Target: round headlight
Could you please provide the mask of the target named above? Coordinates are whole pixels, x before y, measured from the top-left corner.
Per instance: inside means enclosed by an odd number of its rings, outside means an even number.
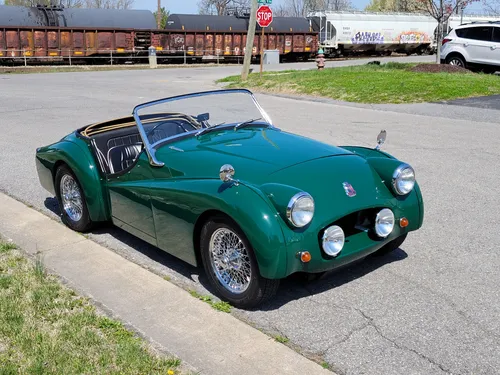
[[[405,195],[412,191],[415,183],[415,173],[412,167],[406,164],[401,164],[395,171],[393,175],[393,179],[392,181],[395,192],[400,195]]]
[[[327,255],[332,256],[337,256],[341,251],[344,245],[345,240],[345,236],[343,230],[338,226],[334,225],[326,229],[323,235],[322,241],[322,245],[323,249]]]
[[[393,212],[390,209],[384,208],[376,215],[375,224],[375,230],[378,236],[384,238],[388,236],[392,231],[394,227],[395,220]]]
[[[314,202],[311,196],[308,193],[302,192],[295,195],[290,201],[287,207],[287,218],[294,226],[298,227],[302,227],[310,223],[313,217],[314,213]]]

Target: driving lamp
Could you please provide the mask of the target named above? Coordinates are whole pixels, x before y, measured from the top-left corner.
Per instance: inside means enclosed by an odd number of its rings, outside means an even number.
[[[343,230],[338,226],[334,225],[326,229],[323,235],[322,241],[322,245],[323,249],[327,255],[335,257],[340,253],[344,245],[345,241],[345,236]]]
[[[384,238],[388,236],[392,231],[394,227],[395,221],[394,215],[392,211],[388,208],[384,208],[376,214],[375,224],[375,228],[376,234],[380,237]]]

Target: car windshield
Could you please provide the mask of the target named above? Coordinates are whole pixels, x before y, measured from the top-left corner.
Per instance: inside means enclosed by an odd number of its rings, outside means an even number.
[[[240,128],[255,123],[272,125],[271,120],[255,99],[252,93],[247,90],[220,90],[184,95],[155,101],[140,105],[134,109],[134,116],[141,132],[151,147],[167,139],[188,133],[199,135],[209,132],[218,127],[231,126]]]

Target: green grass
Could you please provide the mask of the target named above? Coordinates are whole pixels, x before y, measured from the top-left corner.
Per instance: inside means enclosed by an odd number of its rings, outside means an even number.
[[[54,277],[47,273],[40,258],[33,262],[27,258],[11,244],[0,241],[0,374],[96,374],[176,374],[181,361],[157,354],[117,320],[111,319],[98,313],[88,300],[79,296],[73,291],[65,287]]]
[[[231,305],[226,302],[221,301],[219,302],[214,302],[210,296],[204,296],[193,290],[190,290],[189,293],[194,297],[200,299],[200,300],[205,302],[212,306],[213,308],[219,311],[229,313],[231,312]]]
[[[280,335],[278,335],[274,337],[276,342],[282,343],[284,344],[288,342],[289,340],[288,338]]]
[[[240,76],[233,76],[222,79],[217,82],[228,83],[229,87],[245,87],[259,91],[295,94],[303,94],[330,98],[349,102],[368,103],[405,103],[430,102],[485,95],[500,94],[500,77],[486,74],[428,73],[421,73],[408,70],[417,64],[388,63],[380,65],[366,65],[319,70],[268,72],[263,74],[262,78],[256,73],[251,74],[246,82],[242,82]]]

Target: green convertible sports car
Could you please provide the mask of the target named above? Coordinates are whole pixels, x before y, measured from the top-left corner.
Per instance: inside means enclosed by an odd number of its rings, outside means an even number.
[[[422,227],[424,212],[422,196],[411,166],[379,150],[385,139],[385,130],[378,135],[376,147],[334,146],[282,131],[276,127],[249,90],[235,89],[194,93],[141,104],[134,109],[132,116],[86,126],[71,133],[57,143],[36,149],[36,165],[41,185],[58,199],[63,222],[75,231],[87,231],[98,222],[109,222],[153,245],[193,265],[203,265],[210,282],[220,297],[238,307],[247,308],[261,303],[275,295],[280,279],[297,272],[319,274],[375,253],[386,253],[400,247],[409,232]]]

